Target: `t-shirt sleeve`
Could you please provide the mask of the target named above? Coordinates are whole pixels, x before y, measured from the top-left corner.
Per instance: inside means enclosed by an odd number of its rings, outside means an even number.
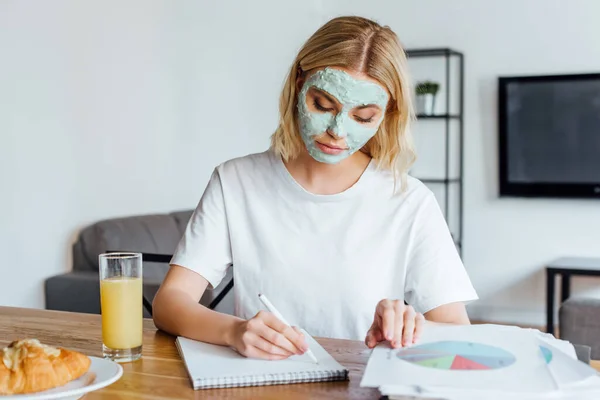
[[[414,307],[417,312],[425,313],[442,305],[457,302],[467,302],[479,299],[461,260],[445,220],[438,204],[432,192],[428,190],[428,194],[414,221],[414,234],[408,262],[404,293],[406,302]]]
[[[171,260],[171,264],[182,266],[198,273],[208,281],[211,289],[219,285],[232,263],[230,240],[222,186],[217,168],[213,173],[205,190],[190,220]]]

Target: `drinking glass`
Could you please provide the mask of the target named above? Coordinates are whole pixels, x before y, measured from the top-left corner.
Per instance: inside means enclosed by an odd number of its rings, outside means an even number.
[[[103,357],[118,362],[125,362],[134,361],[140,358],[142,354],[143,313],[142,290],[142,255],[138,253],[107,253],[99,255],[100,286],[103,352]]]

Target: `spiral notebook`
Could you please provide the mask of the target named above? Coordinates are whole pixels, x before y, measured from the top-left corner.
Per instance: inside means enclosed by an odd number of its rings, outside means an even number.
[[[308,345],[320,363],[316,365],[307,355],[293,356],[285,360],[271,361],[246,358],[230,348],[192,340],[182,337],[176,339],[177,348],[184,362],[194,389],[199,389],[270,385],[343,380],[348,379],[348,370],[341,365],[322,347],[309,335],[304,331]]]

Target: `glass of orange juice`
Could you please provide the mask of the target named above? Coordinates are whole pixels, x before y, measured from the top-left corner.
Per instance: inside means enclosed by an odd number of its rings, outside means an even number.
[[[108,253],[99,255],[100,291],[102,328],[103,356],[117,362],[127,362],[134,361],[140,358],[142,354],[143,313],[142,290],[142,255],[138,253]]]

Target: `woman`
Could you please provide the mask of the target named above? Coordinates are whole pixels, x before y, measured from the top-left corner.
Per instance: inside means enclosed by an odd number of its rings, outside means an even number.
[[[232,347],[245,356],[279,360],[306,351],[306,343],[298,327],[289,328],[270,313],[263,311],[257,294],[264,293],[286,318],[315,336],[363,339],[369,348],[386,339],[395,347],[410,345],[420,337],[425,320],[446,323],[469,324],[464,303],[477,297],[455,248],[444,219],[432,192],[417,180],[406,175],[415,158],[408,130],[412,115],[411,94],[404,54],[396,35],[389,29],[364,18],[344,17],[330,20],[305,43],[292,66],[280,99],[280,122],[268,151],[224,162],[215,170],[174,255],[170,270],[154,300],[154,320],[158,327],[173,334]],[[235,316],[218,313],[198,304],[205,289],[217,286],[231,265],[234,273]]]

